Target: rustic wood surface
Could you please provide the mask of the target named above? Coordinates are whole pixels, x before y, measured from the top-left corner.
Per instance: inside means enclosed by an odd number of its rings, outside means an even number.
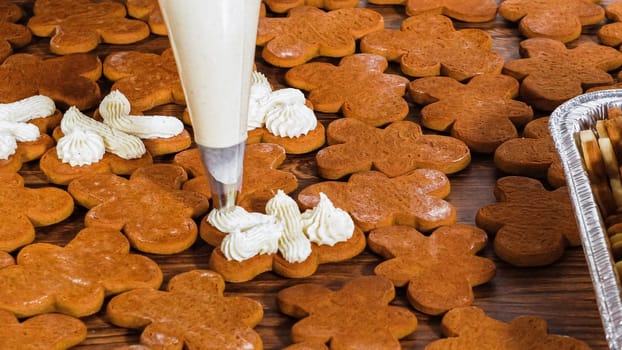
[[[569,335],[587,342],[594,350],[607,348],[590,277],[581,247],[567,250],[562,260],[550,266],[541,268],[516,268],[496,259],[490,245],[481,254],[496,261],[498,269],[496,276],[492,282],[475,288],[475,305],[483,309],[490,316],[507,322],[520,315],[535,315],[547,320],[550,333]],[[373,268],[382,260],[368,250],[347,262],[322,265],[312,277],[298,280],[286,279],[271,273],[264,273],[248,283],[227,284],[226,293],[248,296],[262,302],[265,313],[263,320],[256,328],[262,337],[265,349],[279,349],[291,343],[289,332],[295,320],[278,312],[275,297],[279,289],[303,282],[323,283],[335,288],[354,276],[373,274]],[[448,200],[456,206],[459,223],[474,224],[475,214],[480,207],[494,202],[493,189],[496,178],[503,175],[495,168],[490,155],[474,155],[472,163],[466,170],[451,176],[452,192]],[[138,343],[140,331],[119,328],[107,323],[105,313],[101,313],[84,319],[88,327],[88,339],[78,349],[110,349],[120,345]],[[176,274],[193,269],[206,268],[211,247],[199,240],[193,247],[182,253],[169,256],[148,255],[161,266],[166,281]],[[518,44],[521,39],[515,24],[508,22],[498,16],[494,21],[470,26],[487,30],[494,37],[494,49],[508,60],[519,58]],[[74,214],[67,220],[59,224],[37,230],[36,241],[65,245],[83,225],[84,208],[76,207]],[[404,349],[423,349],[428,342],[441,338],[440,317],[430,317],[415,311],[420,323],[417,331],[400,341]],[[290,171],[298,177],[301,189],[319,180],[313,153],[299,156],[289,156],[282,168]],[[101,45],[96,52],[102,59],[111,52],[130,49],[159,53],[169,45],[166,37],[152,36],[146,40],[127,46]],[[370,6],[363,0],[359,6],[367,6],[385,15],[385,28],[398,28],[404,16],[404,6]],[[285,70],[269,66],[258,56],[256,62],[259,70],[266,74],[275,88],[284,87],[283,75]],[[35,162],[24,166],[20,172],[31,187],[48,183]],[[18,51],[38,54],[45,57],[53,57],[48,48],[48,38],[34,38],[32,44]],[[181,106],[166,105],[149,112],[181,115]],[[582,37],[568,46],[584,41],[595,41],[595,28],[586,28]],[[398,289],[394,304],[409,307],[403,289]],[[418,121],[419,108],[412,103],[408,119]],[[317,114],[325,125],[339,115]],[[32,9],[32,1],[15,1],[29,13]],[[109,89],[110,83],[102,78],[100,82],[104,95]],[[157,161],[168,162],[172,157],[160,157]],[[465,23],[455,23],[458,28],[467,27]],[[393,72],[398,72],[397,67],[392,67]]]

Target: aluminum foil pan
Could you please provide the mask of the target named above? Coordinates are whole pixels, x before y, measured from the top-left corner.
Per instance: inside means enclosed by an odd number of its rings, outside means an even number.
[[[603,325],[604,330],[610,349],[615,350],[622,350],[622,291],[610,249],[604,221],[591,189],[587,173],[584,167],[578,142],[578,132],[587,129],[594,129],[598,120],[607,118],[607,111],[609,107],[622,107],[622,90],[602,90],[581,95],[569,100],[557,108],[551,115],[549,121],[549,128],[557,149],[562,161],[568,185],[570,195],[574,208],[588,267],[590,272]]]

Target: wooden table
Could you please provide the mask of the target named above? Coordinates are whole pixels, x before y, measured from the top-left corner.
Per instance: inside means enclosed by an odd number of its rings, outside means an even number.
[[[562,260],[550,266],[541,268],[516,268],[498,260],[489,245],[481,254],[496,261],[498,272],[492,282],[475,288],[475,305],[486,311],[488,315],[506,322],[520,315],[535,315],[547,320],[550,333],[569,335],[585,341],[594,349],[607,349],[590,277],[581,248],[568,249]],[[370,251],[366,251],[348,262],[321,265],[312,277],[299,280],[285,279],[271,273],[264,273],[248,283],[227,284],[226,293],[248,296],[262,302],[265,313],[263,320],[256,328],[262,337],[266,349],[279,349],[290,344],[289,331],[295,320],[279,313],[274,297],[279,289],[303,282],[315,282],[337,287],[350,278],[361,275],[370,275],[381,260]],[[503,175],[494,166],[491,155],[474,155],[472,163],[466,170],[451,176],[452,192],[448,199],[457,209],[459,223],[473,224],[477,209],[494,201],[493,188],[496,178]],[[88,338],[78,349],[108,349],[124,344],[137,344],[140,332],[118,328],[106,322],[105,313],[100,313],[84,319],[88,327]],[[174,275],[192,269],[206,268],[211,247],[199,240],[194,246],[182,253],[169,256],[148,255],[158,262],[165,276],[165,282]],[[508,60],[518,58],[518,44],[521,39],[515,25],[498,17],[492,22],[468,26],[486,29],[494,38],[494,49]],[[64,244],[83,226],[84,208],[77,207],[73,215],[62,223],[37,230],[36,241]],[[426,344],[441,337],[440,317],[430,317],[415,311],[420,323],[418,330],[400,342],[405,349],[423,349]],[[298,177],[301,189],[319,180],[313,153],[299,156],[289,156],[282,168],[290,171]],[[96,52],[102,59],[111,52],[130,49],[159,53],[168,46],[167,37],[153,37],[129,46],[101,45]],[[385,28],[398,28],[404,16],[404,6],[370,6],[363,0],[360,6],[369,6],[385,15]],[[274,88],[284,87],[283,74],[285,70],[269,66],[258,55],[257,62],[258,70],[267,75]],[[26,165],[20,172],[29,185],[35,186],[48,183],[36,163]],[[19,51],[39,54],[45,57],[53,56],[48,49],[48,39],[34,38],[32,44]],[[153,113],[181,115],[182,106],[167,105],[153,109]],[[584,35],[569,46],[582,41],[594,41],[595,28],[587,28]],[[395,304],[409,307],[403,289],[398,289]],[[410,120],[418,120],[419,107],[411,103]],[[339,116],[318,113],[318,117],[326,124]],[[14,1],[30,12],[33,1]],[[100,80],[103,94],[107,93],[111,82]],[[168,162],[172,157],[161,157],[157,161]],[[393,72],[399,72],[398,67],[392,67]],[[455,23],[458,28],[467,26]]]

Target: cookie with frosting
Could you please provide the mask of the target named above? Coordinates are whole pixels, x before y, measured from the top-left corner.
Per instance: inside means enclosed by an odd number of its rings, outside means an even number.
[[[350,216],[344,211],[334,206],[328,197],[322,194],[319,204],[314,208],[301,213],[296,202],[281,190],[266,205],[266,214],[248,212],[239,206],[231,210],[213,209],[206,218],[201,221],[200,234],[203,239],[215,248],[211,255],[209,263],[211,268],[222,274],[227,282],[243,282],[251,279],[263,272],[270,271],[289,278],[299,278],[311,276],[316,270],[319,264],[346,260],[361,253],[365,247],[365,237],[361,230],[356,228]]]

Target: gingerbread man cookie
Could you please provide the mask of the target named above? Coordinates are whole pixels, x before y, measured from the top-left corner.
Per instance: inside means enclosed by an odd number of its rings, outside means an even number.
[[[600,85],[613,84],[613,77],[607,72],[622,67],[622,53],[614,48],[596,44],[580,44],[573,48],[569,49],[560,41],[546,38],[534,38],[525,40],[520,43],[520,50],[524,58],[513,60],[505,64],[503,73],[512,76],[521,81],[520,94],[521,98],[535,108],[545,111],[551,111],[567,100],[583,93],[585,89]]]
[[[310,92],[307,97],[313,105],[316,111],[327,113],[336,113],[341,111],[344,117],[357,119],[373,126],[380,126],[395,121],[404,119],[407,115],[409,110],[407,102],[403,98],[409,80],[396,74],[387,74],[383,73],[388,67],[388,62],[384,57],[372,54],[356,54],[342,58],[338,66],[323,62],[312,62],[292,68],[285,73],[285,79],[288,85]]]
[[[13,48],[20,48],[30,43],[32,36],[30,31],[26,26],[14,23],[21,19],[23,15],[23,11],[20,7],[13,3],[4,0],[0,2],[0,63],[13,53]]]
[[[242,189],[238,196],[238,205],[253,211],[263,211],[266,203],[279,189],[289,194],[298,188],[298,182],[296,176],[290,172],[277,169],[284,162],[286,157],[285,151],[280,145],[265,143],[256,144],[246,145],[244,161]],[[211,193],[205,171],[198,149],[193,149],[183,151],[175,155],[173,163],[182,166],[193,178],[184,183],[183,188],[187,190],[200,192],[211,198]]]
[[[261,17],[259,21],[256,44],[263,47],[261,54],[268,63],[278,67],[293,67],[304,63],[318,56],[335,57],[342,57],[356,53],[356,40],[371,32],[382,29],[384,25],[384,18],[377,12],[364,8],[344,8],[327,12],[312,6],[300,6],[289,10],[287,17]]]
[[[496,266],[491,260],[474,255],[485,247],[488,241],[486,232],[470,225],[457,224],[438,228],[429,236],[425,236],[410,226],[392,226],[379,228],[369,232],[368,245],[374,252],[388,260],[376,266],[374,274],[389,278],[396,287],[407,286],[407,298],[414,308],[427,314],[436,315],[443,313],[453,308],[472,304],[474,297],[472,288],[490,281],[495,276]]]
[[[507,140],[496,149],[494,153],[494,162],[497,168],[510,175],[526,176],[541,179],[547,179],[548,183],[555,188],[565,186],[566,182],[563,168],[548,128],[549,117],[543,117],[531,121],[525,126],[522,138],[518,138]]]
[[[158,35],[167,35],[167,29],[162,16],[162,13],[157,0],[128,0],[126,3],[127,10],[129,15],[134,18],[140,19],[148,23],[151,33]]]
[[[74,202],[70,195],[64,190],[53,187],[46,187],[32,188],[24,187],[24,180],[19,174],[10,172],[0,174],[0,211],[1,215],[0,222],[0,251],[12,251],[35,240],[35,228],[55,224],[64,220],[72,214],[74,207]]]
[[[85,226],[90,227],[102,227],[124,231],[134,248],[144,252],[159,254],[171,254],[180,252],[191,246],[196,240],[198,229],[193,219],[205,213],[209,207],[208,197],[200,193],[180,190],[182,183],[188,179],[183,167],[162,163],[138,168],[128,179],[112,174],[104,174],[84,175],[70,182],[67,190],[79,204],[89,209],[85,217]]]
[[[402,22],[400,30],[394,29],[387,29],[374,32],[367,35],[361,39],[360,48],[362,52],[382,55],[389,60],[399,62],[403,73],[410,76],[417,77],[444,75],[462,81],[477,75],[487,73],[500,73],[503,67],[504,61],[503,57],[492,50],[492,37],[485,31],[478,29],[469,29],[455,30],[450,18],[440,15],[418,15],[407,18]]]
[[[172,50],[167,48],[161,55],[134,51],[125,51],[113,53],[106,57],[103,64],[103,75],[114,82],[110,90],[120,90],[128,98],[133,110],[140,111],[148,110],[160,105],[171,103],[185,105],[185,98],[176,66]]]
[[[166,292],[148,289],[138,289],[120,294],[111,299],[107,307],[107,316],[115,326],[142,329],[141,344],[156,348],[183,347],[201,349],[262,349],[262,339],[253,329],[263,319],[263,306],[258,302],[249,298],[230,295],[224,296],[225,282],[220,274],[207,270],[192,270],[175,276],[169,281]]]
[[[430,169],[417,169],[407,174],[392,178],[374,170],[352,174],[347,182],[327,181],[309,185],[298,194],[297,200],[303,208],[311,208],[319,202],[319,193],[323,192],[332,200],[335,206],[348,212],[352,217],[357,227],[366,232],[379,227],[394,225],[410,225],[422,231],[429,231],[440,226],[455,223],[456,219],[456,214],[454,206],[442,199],[450,193],[450,183],[446,175],[439,171]]]
[[[465,143],[455,138],[439,135],[424,134],[418,124],[408,121],[401,121],[395,122],[383,129],[375,128],[355,119],[343,118],[330,123],[327,130],[327,135],[329,146],[322,149],[315,155],[320,175],[327,179],[338,179],[358,171],[377,170],[390,177],[394,177],[405,174],[417,168],[426,168],[439,170],[447,174],[458,172],[468,166],[471,158],[469,149]]]
[[[162,282],[162,272],[154,261],[144,256],[130,253],[130,246],[127,240],[120,232],[101,228],[87,228],[80,231],[65,247],[44,243],[35,243],[22,248],[17,257],[17,264],[0,269],[0,282],[3,287],[0,291],[0,308],[13,312],[20,318],[50,312],[57,312],[77,317],[81,317],[93,314],[100,310],[105,297],[136,288],[146,289],[159,287]]]
[[[54,54],[65,55],[73,53],[84,53],[94,50],[101,42],[111,44],[129,44],[137,42],[148,37],[150,32],[149,27],[143,21],[126,19],[126,9],[124,4],[112,1],[72,0],[36,0],[33,9],[34,15],[28,20],[28,27],[34,35],[41,37],[50,37],[50,49]]]
[[[521,267],[538,266],[544,266],[553,263],[561,258],[567,246],[579,246],[581,242],[567,188],[561,187],[553,191],[549,191],[537,180],[525,177],[513,176],[507,176],[497,180],[494,192],[499,203],[487,205],[479,209],[476,216],[476,224],[495,236],[493,245],[496,255],[503,260],[513,265]]]
[[[439,14],[447,16],[463,22],[485,22],[493,20],[497,12],[497,4],[495,0],[470,0],[466,1],[444,0],[430,0],[426,1],[414,0],[369,0],[368,2],[372,4],[383,5],[405,5],[405,11],[407,15],[412,16],[423,14]]]
[[[73,317],[65,315],[52,313],[35,316],[20,323],[18,319],[11,313],[4,310],[0,310],[0,348],[5,349],[57,349],[59,350],[68,349],[80,343],[86,339],[87,333],[87,326],[81,321]]]
[[[408,85],[409,92],[415,102],[426,106],[421,109],[422,124],[431,129],[441,131],[450,131],[452,136],[465,142],[472,151],[482,153],[492,153],[502,142],[518,137],[517,127],[522,127],[533,118],[533,111],[526,103],[512,99],[518,96],[519,84],[513,77],[497,74],[483,74],[473,77],[468,83],[463,84],[449,77],[431,77],[421,78],[413,81]]]
[[[582,341],[565,336],[548,334],[546,321],[536,316],[520,316],[507,323],[492,318],[486,315],[484,311],[474,306],[455,308],[446,313],[441,322],[441,328],[447,338],[434,341],[426,346],[424,350],[476,349],[482,350],[503,349],[522,349],[545,350],[549,349],[568,350],[587,350],[591,348]]]
[[[521,0],[506,0],[501,3],[498,10],[499,15],[512,22],[519,22],[519,29],[523,35],[529,38],[540,37],[557,40],[566,43],[578,38],[581,34],[583,26],[599,24],[605,17],[605,10],[593,0],[551,0],[543,1]]]
[[[99,103],[101,95],[97,80],[101,77],[102,66],[98,56],[90,54],[79,54],[43,59],[35,54],[13,54],[0,65],[0,102],[7,103],[16,101],[39,94],[52,98],[58,107],[66,107],[73,106],[85,110],[95,106]]]
[[[339,290],[335,291],[321,285],[306,283],[289,287],[278,292],[277,299],[281,312],[301,320],[294,324],[291,336],[294,343],[304,342],[311,343],[325,343],[332,349],[400,349],[399,339],[405,337],[416,330],[418,323],[415,315],[407,309],[389,304],[395,297],[394,287],[388,279],[380,276],[361,276],[347,281]]]
[[[606,5],[605,12],[606,16],[609,22],[601,26],[597,31],[597,35],[600,42],[606,45],[614,47],[619,47],[622,43],[622,3],[618,2],[614,2]]]
[[[296,7],[305,5],[310,6],[321,8],[329,10],[334,10],[344,8],[354,8],[359,4],[359,0],[264,0],[264,2],[272,12],[279,13],[285,13],[292,9]]]

